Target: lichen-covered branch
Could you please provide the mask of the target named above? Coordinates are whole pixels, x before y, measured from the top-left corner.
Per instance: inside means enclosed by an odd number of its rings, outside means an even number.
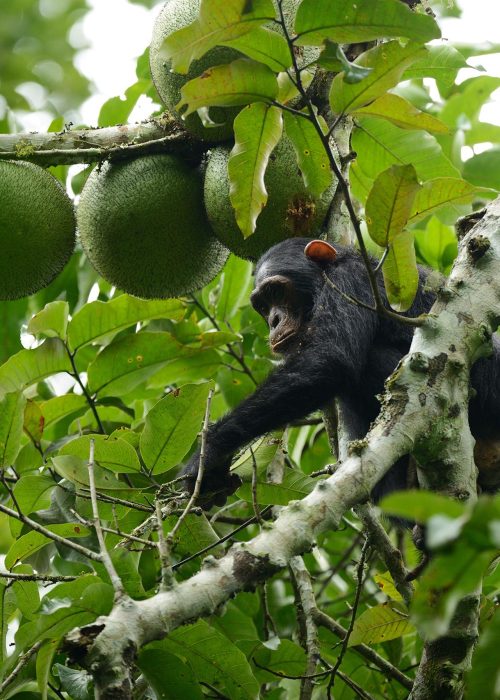
[[[135,124],[126,124],[103,128],[65,129],[60,132],[8,134],[0,134],[0,160],[18,160],[29,161],[45,167],[50,166],[100,162],[107,159],[114,160],[158,153],[173,153],[188,157],[201,154],[208,147],[185,130],[166,112],[162,117]]]
[[[286,566],[292,557],[310,550],[318,534],[337,527],[347,509],[368,499],[371,490],[387,470],[403,455],[425,449],[428,460],[433,459],[441,466],[433,482],[436,489],[462,500],[476,498],[476,470],[473,458],[473,440],[467,423],[469,374],[472,362],[487,349],[493,331],[498,326],[500,303],[500,198],[489,206],[484,217],[464,238],[450,278],[423,326],[416,330],[410,352],[400,363],[388,382],[380,414],[364,440],[354,442],[348,456],[332,476],[320,482],[308,496],[283,508],[273,526],[263,529],[252,541],[235,544],[219,561],[209,556],[204,562],[201,571],[173,588],[146,600],[118,602],[110,614],[68,634],[66,645],[72,658],[91,670],[95,680],[97,698],[131,698],[130,666],[139,648],[146,643],[160,638],[189,621],[212,614],[234,594],[253,587]],[[439,677],[453,670],[455,685],[460,684],[469,660],[468,652],[457,657],[454,646],[442,641],[438,663],[431,668],[438,688]],[[475,636],[461,637],[462,649],[471,650]],[[425,676],[427,669],[424,663],[419,674]],[[468,627],[474,628],[471,615]],[[430,694],[425,697],[444,697]]]

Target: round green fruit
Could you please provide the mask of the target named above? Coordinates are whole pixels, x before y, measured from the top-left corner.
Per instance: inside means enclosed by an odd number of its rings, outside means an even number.
[[[264,179],[268,195],[268,202],[258,217],[256,228],[253,234],[245,239],[237,224],[229,195],[230,188],[227,167],[230,154],[230,148],[218,147],[210,152],[206,168],[204,189],[205,207],[213,230],[218,239],[234,253],[242,258],[256,260],[273,245],[285,239],[297,236],[313,236],[317,234],[325,219],[335,189],[334,184],[319,197],[314,196],[306,189],[296,161],[295,151],[289,139],[284,136],[271,155]]]
[[[74,249],[75,241],[75,217],[72,203],[57,180],[43,168],[28,162],[18,161],[0,161],[0,300],[13,300],[33,294],[50,283],[67,263]]]
[[[187,75],[182,75],[171,71],[171,62],[161,57],[160,50],[166,37],[194,22],[198,16],[200,0],[170,0],[163,7],[155,23],[150,48],[150,65],[153,82],[161,99],[168,109],[180,120],[180,116],[175,107],[181,99],[181,89],[189,81],[199,76],[213,66],[226,64],[244,56],[238,51],[228,47],[214,47],[199,59],[192,62]],[[191,114],[182,122],[186,129],[199,138],[213,142],[229,140],[233,135],[232,126],[234,118],[241,108],[231,108],[211,107],[210,112],[210,119],[219,126],[211,127],[204,127],[197,113]],[[296,10],[302,0],[284,0],[283,4],[285,20],[291,32]],[[319,50],[315,47],[298,47],[299,65],[305,65],[318,58]],[[279,32],[275,25],[271,23],[268,27]],[[274,0],[275,8],[278,3]]]
[[[78,228],[83,247],[92,264],[104,279],[128,293],[145,298],[168,298],[184,295],[202,287],[213,279],[223,266],[229,252],[218,242],[210,228],[203,207],[201,178],[197,170],[191,168],[178,158],[170,155],[152,155],[125,162],[107,163],[93,171],[85,184],[77,211]]]

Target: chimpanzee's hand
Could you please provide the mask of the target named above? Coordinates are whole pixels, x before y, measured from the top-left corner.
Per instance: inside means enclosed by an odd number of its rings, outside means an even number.
[[[229,496],[237,490],[242,482],[238,474],[230,474],[231,457],[221,457],[208,450],[204,462],[204,470],[200,493],[196,502],[205,510],[209,510],[214,505],[223,506]],[[199,469],[200,453],[197,449],[180,474],[185,477],[184,486],[189,493],[193,493]]]

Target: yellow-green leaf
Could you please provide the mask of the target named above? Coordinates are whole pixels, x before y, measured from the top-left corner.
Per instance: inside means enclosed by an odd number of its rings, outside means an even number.
[[[265,186],[264,177],[271,153],[279,141],[282,133],[282,114],[279,108],[258,102],[243,109],[234,121],[235,143],[228,162],[228,171],[230,186],[230,197],[238,225],[245,238],[251,235],[255,229],[258,217],[267,202],[268,194]]]
[[[309,120],[285,111],[284,116],[286,132],[291,141],[295,151],[299,168],[305,185],[312,194],[319,197],[332,183],[333,176],[327,154],[319,135],[314,126]],[[319,116],[320,122],[326,131],[328,130],[323,119]]]
[[[413,12],[399,0],[342,0],[303,0],[297,12],[295,27],[298,38],[296,42],[299,45],[322,45],[326,39],[341,43],[352,43],[368,41],[383,37],[405,37],[422,43],[440,37],[440,30],[433,18],[427,15]]]
[[[7,569],[11,569],[16,563],[40,550],[40,549],[54,541],[52,539],[36,531],[31,531],[16,540],[12,545],[7,553],[5,560],[5,565]],[[46,528],[55,534],[67,538],[84,537],[90,535],[90,530],[86,527],[78,523],[64,523],[45,526]]]
[[[388,255],[382,268],[387,296],[390,304],[393,309],[399,312],[407,311],[411,306],[417,292],[419,279],[412,232],[404,231],[393,238]]]
[[[484,193],[489,195],[494,192],[487,188],[479,187],[459,178],[444,177],[431,180],[425,183],[417,194],[414,201],[409,222],[414,223],[434,213],[435,211],[444,206],[463,204],[471,201],[476,194]]]
[[[0,468],[11,467],[19,451],[23,428],[23,421],[26,399],[22,393],[14,392],[6,394],[0,402]]]
[[[258,61],[266,65],[272,70],[278,72],[285,70],[290,67],[292,60],[290,51],[287,43],[284,37],[275,31],[262,27],[258,27],[250,32],[230,41],[221,42],[223,45],[237,50],[254,60]]]
[[[398,84],[406,68],[425,55],[426,49],[419,44],[410,42],[403,47],[397,40],[376,47],[362,54],[356,59],[355,64],[374,69],[363,79],[356,83],[347,83],[344,79],[344,74],[340,73],[333,80],[330,92],[330,104],[335,114],[350,113],[363,106],[368,104],[383,94],[388,90]]]
[[[445,124],[435,117],[419,110],[408,101],[398,95],[388,93],[378,98],[369,105],[354,110],[353,115],[380,117],[386,119],[402,129],[422,129],[429,132],[440,133],[448,133],[448,128]]]
[[[363,613],[356,619],[353,630],[348,643],[349,647],[361,644],[371,644],[383,642],[401,637],[415,629],[409,620],[408,614],[402,605],[394,603],[380,605],[370,608]]]
[[[69,306],[67,301],[54,301],[49,303],[39,312],[32,317],[28,323],[27,332],[33,335],[42,335],[46,337],[57,337],[65,339],[68,320]]]
[[[268,102],[274,100],[278,93],[278,85],[276,77],[272,70],[263,64],[247,59],[237,59],[231,63],[211,68],[182,87],[180,100],[176,107],[179,112],[186,108],[182,117],[186,117],[198,110],[213,106],[236,106],[248,104],[255,102]]]
[[[173,33],[166,38],[161,49],[161,54],[166,60],[171,59],[173,71],[186,74],[192,61],[202,56],[210,49],[226,41],[236,39],[275,17],[275,12],[272,0],[254,0],[250,3],[246,0],[201,0],[198,17],[193,23]]]
[[[403,231],[408,221],[415,196],[420,187],[414,167],[410,165],[399,166],[394,164],[377,177],[368,196],[365,209],[366,220],[370,236],[375,243],[384,248],[391,243],[395,236]]]

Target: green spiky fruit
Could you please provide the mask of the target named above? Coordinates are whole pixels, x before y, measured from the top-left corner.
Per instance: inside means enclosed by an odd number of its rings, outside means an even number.
[[[153,81],[160,97],[169,110],[180,119],[180,115],[176,112],[175,107],[181,99],[181,89],[189,81],[199,76],[210,67],[229,63],[243,56],[239,51],[226,47],[215,47],[199,59],[193,61],[186,76],[171,72],[171,62],[161,57],[160,50],[165,38],[174,32],[189,25],[197,18],[201,0],[169,0],[163,7],[155,23],[150,49],[150,66]],[[181,123],[192,133],[202,139],[213,142],[227,140],[232,137],[232,123],[240,108],[229,108],[211,107],[210,112],[211,121],[221,126],[211,127],[204,127],[197,113],[190,115]],[[296,10],[302,0],[283,0],[285,20],[291,32]],[[306,65],[317,58],[319,51],[316,47],[298,47],[299,65]],[[279,31],[273,23],[268,28]]]
[[[201,178],[197,170],[191,168],[178,158],[170,155],[152,155],[125,162],[106,164],[91,173],[83,190],[77,212],[78,229],[83,247],[93,265],[105,280],[129,293],[144,298],[165,298],[181,296],[200,288],[212,280],[222,267],[228,255],[227,249],[218,242],[210,228],[203,206]]]
[[[268,195],[268,201],[258,218],[255,232],[249,237],[245,239],[237,224],[229,196],[229,181],[227,167],[231,149],[224,147],[218,147],[210,152],[206,168],[204,189],[205,207],[214,233],[232,252],[243,258],[255,260],[274,244],[293,236],[313,236],[317,234],[327,214],[334,191],[334,184],[319,197],[312,195],[306,188],[297,165],[294,149],[289,139],[284,136],[271,155],[264,179]]]
[[[43,168],[28,162],[16,161],[0,161],[0,299],[13,300],[33,294],[50,283],[67,263],[73,251],[75,242],[75,217],[72,203],[57,180]]]

